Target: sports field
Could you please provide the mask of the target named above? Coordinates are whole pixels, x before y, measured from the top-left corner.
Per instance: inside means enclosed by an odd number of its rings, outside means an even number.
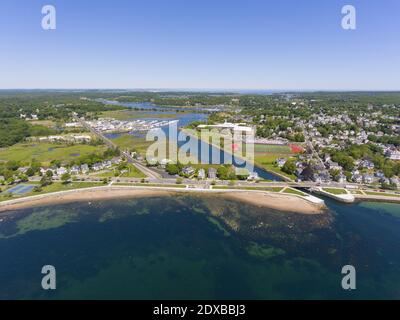
[[[11,193],[17,195],[22,195],[28,193],[33,190],[34,186],[34,185],[23,184],[19,184],[7,190],[7,193]]]
[[[254,147],[254,152],[259,153],[271,153],[282,154],[291,153],[291,149],[289,146],[283,145],[273,145],[259,144],[255,144]]]
[[[102,153],[108,148],[103,145],[98,146],[84,145],[71,145],[63,144],[41,143],[20,143],[7,148],[0,149],[0,161],[7,161],[14,160],[29,164],[34,159],[46,165],[50,163],[53,160],[70,161],[77,157],[94,153]]]

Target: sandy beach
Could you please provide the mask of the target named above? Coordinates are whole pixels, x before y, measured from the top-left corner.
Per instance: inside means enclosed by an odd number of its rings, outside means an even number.
[[[0,212],[22,209],[26,208],[66,203],[88,201],[94,201],[115,199],[138,198],[144,198],[162,196],[169,196],[173,193],[164,190],[142,189],[113,188],[99,189],[98,188],[94,189],[90,189],[76,190],[59,193],[54,193],[33,197],[24,198],[8,201],[5,203],[0,203]]]
[[[9,211],[32,207],[43,206],[74,202],[107,200],[111,199],[128,198],[144,198],[166,196],[172,196],[177,192],[182,192],[189,193],[194,191],[181,190],[165,190],[153,188],[101,187],[96,188],[80,189],[41,195],[30,197],[11,200],[0,203],[0,212]],[[289,195],[246,191],[223,192],[220,190],[217,192],[209,192],[203,193],[217,197],[222,197],[228,200],[235,200],[262,207],[270,208],[287,212],[291,212],[307,214],[318,214],[322,212],[325,207],[316,205],[298,197]]]
[[[319,214],[323,212],[326,206],[317,205],[305,200],[298,197],[289,195],[281,194],[253,192],[229,192],[221,195],[227,199],[231,199],[247,203],[261,207],[265,207],[277,210],[288,212],[307,214]]]

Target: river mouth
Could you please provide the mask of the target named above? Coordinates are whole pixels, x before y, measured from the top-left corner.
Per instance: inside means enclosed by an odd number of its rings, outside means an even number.
[[[183,194],[172,197],[99,201],[25,209],[7,213],[10,219],[0,224],[0,255],[8,257],[0,261],[1,299],[187,299],[319,299],[398,298],[400,256],[398,231],[400,227],[400,219],[370,206],[330,204],[331,211],[315,215],[306,215],[261,208],[235,201]],[[40,269],[49,263],[57,268],[58,285],[56,292],[44,292],[40,287]],[[360,279],[357,289],[349,293],[341,288],[341,267],[349,263],[356,266]]]

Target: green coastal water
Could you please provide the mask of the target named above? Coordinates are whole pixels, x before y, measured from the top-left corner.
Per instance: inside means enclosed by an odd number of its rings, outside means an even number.
[[[192,299],[319,299],[400,298],[400,204],[364,203],[345,205],[327,200],[330,211],[319,215],[306,215],[295,213],[285,213],[225,200],[212,196],[177,195],[173,197],[107,201],[90,203],[77,203],[21,210],[0,215],[0,299]],[[345,291],[341,288],[341,267],[348,264],[355,265],[357,272],[357,290]],[[57,272],[57,290],[49,292],[41,289],[42,265],[55,265]]]

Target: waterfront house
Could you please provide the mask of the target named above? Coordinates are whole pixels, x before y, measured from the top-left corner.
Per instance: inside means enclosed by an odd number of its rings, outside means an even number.
[[[258,173],[256,172],[251,172],[248,177],[247,180],[258,180],[259,178]]]
[[[92,167],[93,170],[95,171],[99,171],[103,169],[103,167],[102,163],[95,163]]]
[[[78,175],[80,171],[80,170],[79,166],[73,166],[72,168],[71,166],[70,173],[73,175]]]
[[[400,182],[399,178],[395,177],[391,177],[393,178],[390,178],[390,183],[397,186],[398,187],[400,186]]]
[[[354,174],[352,177],[353,182],[357,183],[361,183],[363,181],[363,177],[359,174]]]
[[[198,178],[203,180],[204,179],[206,178],[206,174],[204,169],[202,167],[200,170],[199,168],[198,174]]]
[[[214,168],[209,168],[208,171],[208,178],[211,179],[216,179],[217,177],[217,170]]]
[[[109,160],[105,161],[103,161],[103,164],[102,162],[104,168],[111,168],[112,164],[113,163]]]
[[[341,183],[346,183],[347,179],[345,175],[341,173],[342,174],[339,174],[336,178],[336,180],[337,182],[343,184]]]
[[[89,171],[89,166],[86,164],[82,164],[80,167],[81,172],[84,174],[88,173]]]
[[[196,170],[192,167],[189,166],[185,167],[182,169],[182,173],[185,175],[189,176],[193,174],[195,171]]]
[[[60,176],[64,174],[69,172],[68,171],[65,167],[61,167],[56,169],[56,173],[59,177]]]
[[[368,184],[373,183],[374,179],[372,175],[366,174],[365,173],[362,177],[362,179],[363,183],[364,183]]]

